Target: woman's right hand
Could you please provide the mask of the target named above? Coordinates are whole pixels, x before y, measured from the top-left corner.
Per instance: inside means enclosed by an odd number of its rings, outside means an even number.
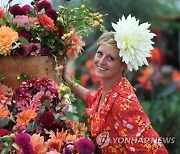
[[[62,73],[62,78],[67,84],[71,84],[72,82],[70,74],[67,69],[67,65],[65,64],[61,65],[60,64],[59,68],[61,75]]]
[[[67,84],[71,85],[70,87],[73,93],[74,93],[80,98],[84,101],[86,101],[86,96],[89,91],[89,90],[85,88],[78,84],[75,84],[75,83],[70,75],[70,74],[67,69],[67,65],[65,64],[61,65],[60,65],[58,69],[59,69],[61,74],[62,74],[62,78]]]

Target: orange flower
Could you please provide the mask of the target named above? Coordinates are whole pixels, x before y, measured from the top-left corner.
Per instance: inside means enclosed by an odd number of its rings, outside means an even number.
[[[44,137],[42,136],[39,135],[41,134],[34,134],[31,136],[31,140],[30,141],[32,145],[34,150],[34,154],[44,154],[47,150],[47,148],[45,144],[44,143]]]
[[[91,59],[89,60],[85,63],[85,65],[88,69],[89,67],[89,69],[94,67],[94,61]]]
[[[158,48],[153,48],[155,49],[151,51],[151,55],[153,55],[149,58],[149,62],[152,63],[157,66],[161,66],[165,64],[165,57],[162,51]]]
[[[50,149],[54,148],[55,149],[59,152],[60,152],[61,148],[64,144],[65,142],[70,141],[76,141],[76,136],[68,134],[68,133],[67,131],[63,132],[65,131],[60,132],[56,132],[56,134],[52,131],[50,131],[49,134],[50,134],[50,138],[46,143],[47,147]]]
[[[174,70],[173,69],[172,76],[172,80],[173,82],[177,82],[178,84],[178,89],[180,89],[180,71]]]
[[[10,113],[9,110],[3,109],[5,108],[0,108],[0,118],[5,117],[9,118],[8,117]]]
[[[85,87],[86,85],[87,87],[87,82],[88,82],[90,77],[88,76],[90,75],[86,74],[80,77],[81,83],[81,85]]]
[[[66,127],[72,129],[73,133],[75,134],[75,136],[79,138],[83,136],[83,133],[87,131],[87,126],[86,128],[85,124],[81,123],[71,120],[66,120],[65,123],[66,123]]]
[[[74,59],[77,58],[78,54],[82,49],[82,46],[86,45],[85,44],[82,40],[82,36],[78,35],[78,33],[74,33],[71,38],[71,39],[69,43],[73,45],[67,49],[67,54],[68,58]]]
[[[142,70],[142,76],[137,78],[138,81],[144,89],[151,90],[153,89],[153,87],[150,81],[149,80],[149,79],[152,75],[154,72],[154,70],[150,67],[148,67],[144,70]]]
[[[54,21],[49,17],[45,14],[43,14],[43,15],[39,17],[39,20],[40,22],[43,26],[51,31],[57,30],[55,28]]]
[[[4,12],[4,8],[0,6],[0,19],[3,18],[5,13]]]
[[[1,27],[0,28],[0,55],[5,55],[5,56],[9,54],[10,54],[10,53],[12,49],[12,43],[18,40],[18,33],[16,32],[12,29],[9,27],[3,26]]]
[[[29,122],[37,117],[37,113],[33,110],[24,110],[18,114],[17,117],[17,123],[22,125],[27,126]]]
[[[180,71],[174,70],[173,69],[172,76],[172,81],[175,82],[180,82]]]

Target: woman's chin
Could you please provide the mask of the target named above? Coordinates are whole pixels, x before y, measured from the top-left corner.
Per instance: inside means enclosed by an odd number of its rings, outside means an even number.
[[[96,72],[96,76],[99,78],[105,78],[109,75],[107,73],[101,72]]]

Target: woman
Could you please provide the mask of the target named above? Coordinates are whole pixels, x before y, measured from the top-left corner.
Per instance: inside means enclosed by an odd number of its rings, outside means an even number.
[[[98,48],[94,58],[94,67],[96,75],[101,79],[101,85],[97,92],[90,91],[80,85],[74,85],[71,87],[73,92],[83,100],[86,101],[86,113],[90,116],[89,121],[91,134],[96,140],[102,154],[109,154],[113,153],[118,154],[128,154],[132,153],[139,154],[145,154],[149,153],[164,154],[168,153],[161,141],[159,136],[151,126],[148,116],[144,112],[134,92],[135,90],[126,78],[124,73],[127,68],[131,71],[133,69],[138,69],[138,66],[142,66],[142,64],[147,63],[146,59],[149,55],[149,53],[152,48],[151,44],[154,43],[150,39],[155,35],[148,32],[146,23],[138,26],[137,22],[134,17],[128,16],[127,19],[123,18],[117,24],[113,24],[114,32],[106,32],[98,39]],[[131,44],[135,43],[128,36],[122,28],[128,28],[130,22],[134,22],[133,26],[140,27],[140,32],[135,33],[136,37],[141,45],[147,50],[144,55],[141,52],[140,59],[136,58],[131,55],[138,55],[141,48],[137,48]],[[68,83],[72,83],[71,78],[64,68],[64,80]],[[144,32],[142,36],[143,39],[140,38],[140,34],[136,34],[142,32],[142,28]],[[143,45],[144,38],[149,39],[145,42],[147,46]],[[121,33],[125,34],[120,38]],[[133,35],[128,31],[129,35]],[[120,32],[118,31],[120,27]],[[146,37],[143,35],[146,34]]]

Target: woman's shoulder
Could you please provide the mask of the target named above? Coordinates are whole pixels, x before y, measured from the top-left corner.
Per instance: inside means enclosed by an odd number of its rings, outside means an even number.
[[[118,94],[118,96],[124,98],[128,100],[133,100],[133,101],[137,100],[136,93],[135,95],[136,90],[131,84],[126,77],[123,77],[118,83],[116,88],[115,90]]]

